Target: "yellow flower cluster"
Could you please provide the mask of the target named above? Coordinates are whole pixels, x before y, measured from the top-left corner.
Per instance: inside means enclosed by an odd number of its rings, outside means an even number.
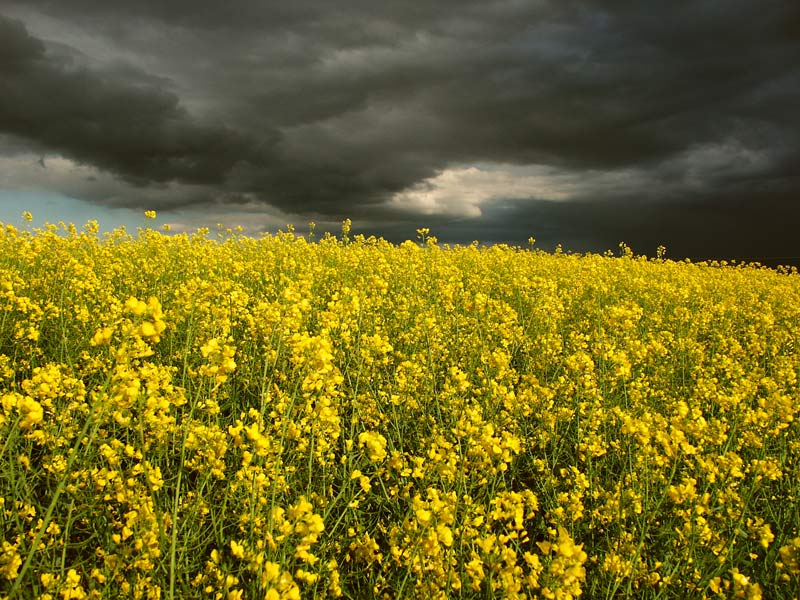
[[[401,246],[355,234],[345,220],[340,240],[328,234],[314,242],[290,231],[250,239],[232,230],[168,236],[150,229],[100,234],[96,221],[80,229],[63,223],[32,230],[0,226],[0,598],[211,598],[215,600],[329,598],[465,598],[554,599],[638,597],[791,598],[800,594],[800,276],[792,270],[646,259],[623,247],[622,256],[580,256],[498,246],[441,247],[426,227]]]

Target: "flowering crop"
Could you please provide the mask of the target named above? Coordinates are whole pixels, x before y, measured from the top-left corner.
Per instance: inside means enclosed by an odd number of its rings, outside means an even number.
[[[442,247],[422,229],[420,243],[395,244],[351,234],[346,221],[341,240],[329,235],[313,243],[291,232],[254,239],[231,233],[166,236],[152,229],[99,235],[96,223],[29,230],[0,226],[0,598],[212,598],[216,600],[324,598],[792,598],[800,595],[800,279],[795,271],[620,256],[550,254],[501,246]]]

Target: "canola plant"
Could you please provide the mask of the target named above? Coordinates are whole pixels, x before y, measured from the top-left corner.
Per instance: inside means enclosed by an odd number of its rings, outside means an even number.
[[[795,270],[680,262],[646,257],[554,254],[505,246],[442,247],[423,229],[418,241],[396,244],[343,232],[312,241],[289,231],[254,239],[231,232],[170,235],[151,229],[100,234],[92,221],[81,229],[66,225],[29,230],[0,224],[0,598],[213,598],[217,600],[327,598],[797,598],[800,588],[800,394],[800,278]]]

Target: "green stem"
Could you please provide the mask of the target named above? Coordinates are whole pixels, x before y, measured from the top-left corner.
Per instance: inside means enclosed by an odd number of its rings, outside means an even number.
[[[52,518],[56,506],[78,454],[78,448],[83,441],[93,420],[94,410],[94,404],[71,450],[63,476],[60,480],[52,498],[23,565],[19,572],[9,593],[9,598],[15,597],[26,574],[32,563],[35,553]],[[92,443],[100,424],[98,421],[94,426],[86,443],[87,449]]]

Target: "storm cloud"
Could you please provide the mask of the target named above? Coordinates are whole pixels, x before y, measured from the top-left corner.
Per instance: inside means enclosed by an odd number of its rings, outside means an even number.
[[[10,167],[17,156],[57,156],[75,166],[61,189],[100,204],[170,210],[180,206],[251,215],[260,206],[274,214],[332,221],[350,216],[367,232],[392,237],[413,236],[413,225],[432,225],[442,240],[522,243],[531,235],[583,251],[600,251],[624,240],[650,253],[661,242],[687,256],[798,256],[800,247],[785,223],[798,216],[800,137],[800,6],[795,2],[710,1],[685,3],[557,1],[362,2],[163,1],[0,1],[0,169]],[[20,176],[3,175],[4,186],[33,186],[36,170],[20,170]],[[59,190],[59,176],[40,177],[49,189]]]

